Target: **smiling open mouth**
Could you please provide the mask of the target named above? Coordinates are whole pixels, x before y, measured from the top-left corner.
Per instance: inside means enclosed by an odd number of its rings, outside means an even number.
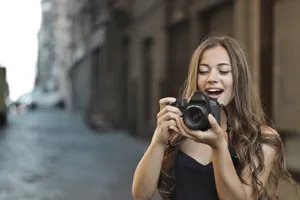
[[[222,89],[210,89],[212,88],[208,89],[205,90],[209,96],[216,98],[220,96],[224,90]]]

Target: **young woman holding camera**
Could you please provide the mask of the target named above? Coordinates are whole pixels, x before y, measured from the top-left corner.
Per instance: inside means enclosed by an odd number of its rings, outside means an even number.
[[[150,145],[138,165],[134,175],[132,191],[136,200],[150,200],[157,189],[164,200],[219,200],[255,200],[259,199],[270,200],[278,199],[277,190],[280,179],[285,178],[293,182],[289,173],[286,168],[284,148],[279,135],[267,122],[258,94],[253,89],[249,69],[244,52],[236,40],[227,36],[222,37],[208,37],[195,51],[191,60],[187,79],[181,98],[190,100],[195,91],[203,91],[211,98],[217,99],[219,104],[223,105],[220,109],[220,124],[210,113],[207,117],[211,128],[205,131],[191,129],[184,123],[182,115],[183,110],[170,105],[177,100],[171,96],[159,100],[160,110],[157,116],[157,126]]]

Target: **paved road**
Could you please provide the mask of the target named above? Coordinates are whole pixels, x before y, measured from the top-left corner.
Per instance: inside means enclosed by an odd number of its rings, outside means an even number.
[[[146,144],[131,137],[123,133],[94,133],[90,131],[83,125],[82,120],[78,115],[54,111],[46,113],[40,112],[23,114],[9,117],[10,125],[5,129],[1,130],[0,139],[0,200],[132,200],[131,189],[132,177],[135,167],[146,148]],[[282,184],[282,200],[287,200],[292,190],[287,184]],[[156,197],[155,200],[160,199]]]
[[[5,129],[1,130],[0,139],[0,200],[94,200],[126,200],[133,199],[131,195],[131,189],[132,175],[138,161],[141,157],[146,147],[143,142],[138,142],[132,138],[122,133],[94,133],[86,129],[82,122],[80,116],[57,112],[44,113],[40,112],[15,116],[10,116],[10,125]]]

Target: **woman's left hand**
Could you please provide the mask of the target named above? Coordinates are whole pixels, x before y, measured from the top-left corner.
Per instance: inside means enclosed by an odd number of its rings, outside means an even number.
[[[224,131],[219,125],[214,117],[210,114],[209,113],[208,118],[209,122],[211,126],[211,129],[206,130],[208,131],[193,130],[189,128],[185,125],[183,120],[182,117],[180,117],[176,118],[177,127],[172,127],[175,131],[184,136],[195,141],[195,142],[202,143],[206,144],[210,146],[214,149],[217,149],[221,147],[226,141],[224,137]]]

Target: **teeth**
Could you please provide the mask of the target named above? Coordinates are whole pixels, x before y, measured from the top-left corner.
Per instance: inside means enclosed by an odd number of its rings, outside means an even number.
[[[223,90],[217,89],[207,89],[208,92],[219,92]]]

